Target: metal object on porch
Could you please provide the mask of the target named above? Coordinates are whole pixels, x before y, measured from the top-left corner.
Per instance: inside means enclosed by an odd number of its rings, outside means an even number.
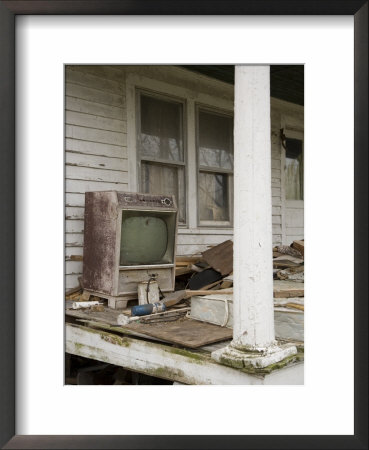
[[[217,295],[195,296],[191,298],[191,309],[187,316],[193,319],[225,327],[232,328],[233,326],[233,294],[215,294]]]

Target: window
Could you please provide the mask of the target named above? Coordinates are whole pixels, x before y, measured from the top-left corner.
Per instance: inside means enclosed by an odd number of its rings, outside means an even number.
[[[198,199],[199,217],[200,225],[221,225],[225,226],[230,225],[232,215],[233,185],[233,119],[231,116],[199,108],[197,109],[197,136],[198,158]]]
[[[296,139],[287,138],[286,141],[285,175],[285,180],[286,200],[303,200],[303,145],[302,140]]]
[[[184,114],[184,106],[182,102],[140,92],[138,96],[138,146],[140,181],[141,190],[145,193],[175,195],[177,202],[180,223],[186,223],[185,175],[183,118]]]

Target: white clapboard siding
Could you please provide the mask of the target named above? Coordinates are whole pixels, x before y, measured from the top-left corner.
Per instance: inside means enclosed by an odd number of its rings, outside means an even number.
[[[103,117],[86,113],[71,111],[66,111],[66,124],[76,125],[86,127],[103,130],[119,132],[126,133],[126,121]]]
[[[128,163],[127,159],[121,158],[114,158],[102,156],[91,155],[87,155],[79,153],[67,152],[66,155],[66,164],[70,166],[76,166],[100,169],[117,170],[115,171],[127,172],[128,168]]]
[[[232,235],[206,234],[181,234],[179,230],[177,240],[177,245],[216,245],[229,239],[233,239]]]
[[[88,191],[104,191],[108,190],[127,191],[128,187],[127,183],[112,183],[96,181],[81,180],[67,179],[66,182],[66,192],[71,193],[84,193]]]
[[[128,176],[126,171],[112,170],[76,166],[66,164],[66,177],[71,180],[79,180],[96,181],[114,183],[124,183],[128,182]]]
[[[65,198],[65,206],[68,207],[84,207],[85,205],[85,194],[75,193],[66,193]]]
[[[207,245],[198,245],[194,244],[192,245],[177,245],[177,255],[180,256],[186,256],[195,255],[201,253],[211,247]]]
[[[65,225],[65,229],[66,233],[82,233],[84,230],[84,221],[82,220],[66,220]]]
[[[67,82],[66,85],[66,92],[65,90],[67,96],[86,100],[91,102],[103,104],[122,108],[125,107],[125,96],[118,94],[114,94],[96,89]]]
[[[79,257],[83,256],[83,246],[69,246],[65,248],[65,257],[69,259],[72,258],[73,260],[73,256],[75,256]]]
[[[304,228],[302,227],[286,227],[286,234],[289,236],[299,236],[298,240],[299,239],[303,239],[304,238],[303,234]]]
[[[77,220],[84,220],[84,208],[82,207],[71,207],[67,206],[65,209],[66,211],[66,215],[65,213],[66,219]]]
[[[66,247],[74,247],[83,246],[84,239],[84,236],[82,232],[78,233],[66,232],[65,239]]]
[[[107,66],[67,66],[66,71],[66,102],[65,127],[66,141],[65,145],[66,153],[66,196],[65,227],[67,288],[79,283],[76,276],[82,273],[82,262],[73,260],[73,256],[83,256],[83,237],[85,192],[90,191],[113,190],[127,190],[128,186],[127,139],[126,109],[124,72]]]
[[[126,119],[126,112],[125,108],[108,105],[94,102],[90,100],[84,100],[79,98],[67,96],[66,99],[66,111],[72,111],[81,112],[98,116],[103,117],[115,119],[122,120]]]
[[[77,153],[94,155],[99,156],[104,156],[114,158],[127,158],[127,148],[124,146],[120,146],[94,142],[72,139],[66,138],[66,151],[74,152]]]
[[[304,217],[303,213],[300,208],[293,208],[287,207],[286,210],[286,220],[288,224],[287,227],[293,228],[291,227],[303,228],[304,226]]]
[[[125,73],[121,69],[114,65],[82,65],[84,66],[76,65],[68,65],[67,69],[91,75],[102,79],[105,81],[114,81],[120,85],[125,83]],[[125,88],[121,87],[123,93]]]
[[[120,82],[109,79],[102,73],[98,76],[95,74],[87,73],[84,67],[68,66],[66,69],[66,82],[80,85],[108,92],[115,94],[119,93],[124,95],[123,84]]]
[[[97,142],[114,145],[121,146],[126,146],[127,140],[126,133],[102,130],[95,130],[97,129],[70,125],[66,125],[65,131],[66,133],[66,137],[85,141],[93,142]]]
[[[65,279],[65,286],[66,290],[79,286],[79,282],[78,277],[82,275],[80,274],[66,274]],[[70,263],[68,262],[67,261],[66,266]]]
[[[66,264],[66,274],[81,274],[83,270],[83,262],[81,261],[67,261]]]

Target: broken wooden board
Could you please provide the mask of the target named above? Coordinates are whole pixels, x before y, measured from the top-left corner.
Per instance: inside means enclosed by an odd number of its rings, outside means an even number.
[[[292,245],[294,249],[298,250],[302,255],[303,257],[304,255],[304,240],[295,240]]]
[[[134,331],[185,347],[196,348],[209,344],[226,340],[231,339],[233,335],[232,329],[201,322],[187,318],[182,318],[173,322],[166,322],[151,324],[132,323],[126,326],[126,329]]]
[[[281,298],[300,297],[304,297],[304,283],[285,280],[274,280],[273,285],[273,294],[274,298]]]
[[[275,246],[275,251],[277,251],[279,253],[297,257],[301,257],[302,255],[300,251],[290,246],[284,245],[280,245],[276,247]]]
[[[233,242],[230,240],[228,240],[202,253],[203,259],[214,269],[219,272],[224,276],[230,274],[233,270]]]
[[[304,263],[304,261],[302,258],[298,258],[290,255],[284,255],[273,259],[273,267],[276,268],[284,268],[295,267],[300,265]]]

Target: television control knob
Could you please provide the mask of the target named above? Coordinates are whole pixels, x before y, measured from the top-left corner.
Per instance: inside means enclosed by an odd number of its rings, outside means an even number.
[[[162,204],[167,205],[165,206],[170,206],[172,205],[172,201],[168,198],[165,198],[161,200]]]

